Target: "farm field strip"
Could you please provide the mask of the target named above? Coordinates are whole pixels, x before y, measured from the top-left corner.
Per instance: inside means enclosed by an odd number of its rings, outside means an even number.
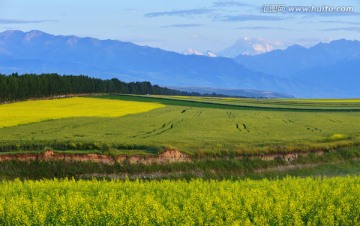
[[[158,108],[165,106],[158,103],[151,103],[124,101],[118,100],[118,101],[96,98],[72,97],[74,98],[68,98],[49,100],[26,101],[0,105],[0,127],[6,127],[49,120],[78,117],[118,117],[130,114],[135,114],[149,111]]]
[[[179,96],[152,96],[149,98],[160,98],[165,99],[178,100],[191,101],[201,103],[207,103],[238,106],[239,107],[250,108],[258,108],[259,110],[263,109],[280,110],[312,110],[345,111],[355,110],[356,111],[360,109],[360,99],[297,99],[273,99],[251,98],[235,98],[219,97],[215,97]]]
[[[244,180],[234,181],[228,180],[216,181],[212,180],[206,181],[198,179],[188,182],[184,180],[142,181],[117,180],[107,181],[90,180],[90,181],[60,180],[22,181],[18,180],[0,182],[0,214],[1,224],[10,225],[169,225],[177,224],[186,225],[322,225],[357,225],[360,220],[360,176],[348,176],[346,177],[320,178],[287,178],[280,180]]]

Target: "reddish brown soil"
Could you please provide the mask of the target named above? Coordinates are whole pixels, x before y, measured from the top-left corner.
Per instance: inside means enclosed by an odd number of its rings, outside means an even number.
[[[160,164],[178,162],[182,162],[191,161],[191,157],[187,155],[176,150],[168,150],[161,154],[157,156],[131,156],[121,155],[116,157],[107,155],[97,154],[74,154],[58,153],[48,150],[43,153],[35,154],[12,154],[0,155],[0,161],[9,161],[13,160],[22,161],[35,161],[33,160],[48,161],[58,160],[69,161],[92,162],[107,164],[124,163],[122,162],[127,161],[132,164],[147,164],[145,165],[154,164]]]
[[[147,165],[154,164],[165,164],[177,162],[189,162],[193,159],[188,155],[181,152],[177,150],[167,150],[157,156],[142,156],[138,155],[134,156],[130,156],[124,155],[114,156],[98,154],[74,154],[58,153],[48,150],[43,153],[33,154],[8,154],[0,155],[0,162],[5,161],[17,160],[18,161],[33,161],[37,160],[42,161],[52,161],[56,160],[61,161],[66,161],[93,162],[105,164],[111,164],[128,162],[131,164],[143,164]],[[251,159],[259,159],[267,161],[275,160],[280,159],[288,163],[290,163],[298,158],[302,156],[307,156],[310,152],[300,152],[296,153],[270,154],[259,154],[250,156],[246,156]],[[312,152],[318,155],[323,155],[325,151]],[[237,158],[241,159],[245,156],[239,156]]]

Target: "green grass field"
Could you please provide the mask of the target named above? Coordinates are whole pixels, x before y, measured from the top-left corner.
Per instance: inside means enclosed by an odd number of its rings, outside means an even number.
[[[209,154],[234,153],[238,154],[319,150],[327,150],[342,146],[349,146],[360,143],[360,111],[358,111],[359,100],[344,101],[336,100],[307,100],[307,107],[298,104],[306,100],[272,100],[238,99],[230,98],[231,102],[226,101],[229,99],[196,97],[174,97],[166,98],[162,96],[158,97],[138,96],[103,96],[94,98],[94,101],[107,99],[118,100],[122,103],[139,103],[156,104],[153,106],[166,106],[149,111],[117,117],[75,117],[49,120],[4,128],[0,128],[0,142],[3,147],[3,151],[11,151],[6,149],[7,145],[21,149],[23,144],[27,144],[30,148],[42,143],[50,147],[54,144],[63,143],[70,144],[63,149],[81,149],[83,143],[92,143],[92,149],[100,149],[105,144],[121,151],[130,151],[156,153],[170,147],[189,154]],[[317,109],[319,104],[332,103],[324,109]],[[276,108],[274,102],[287,107],[285,108]],[[255,106],[242,105],[243,102],[250,102]],[[101,107],[90,110],[95,111],[105,111]],[[348,108],[339,108],[345,103]],[[49,107],[53,103],[49,100]],[[109,107],[106,111],[112,111]]]
[[[246,107],[263,108],[267,108],[272,110],[283,109],[296,109],[313,110],[350,111],[348,110],[359,111],[360,109],[360,99],[267,99],[241,98],[236,98],[214,97],[201,97],[193,96],[195,97],[173,96],[172,97],[166,96],[158,96],[161,98],[177,100],[185,100],[197,102],[204,102],[221,104],[226,105],[233,105]]]

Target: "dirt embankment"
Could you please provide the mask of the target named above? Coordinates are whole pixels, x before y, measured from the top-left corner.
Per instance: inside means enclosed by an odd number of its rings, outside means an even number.
[[[325,154],[325,151],[319,151],[321,150],[314,152],[307,151],[309,152],[302,152],[290,153],[272,154],[263,154],[251,156],[248,158],[253,159],[259,159],[267,161],[275,160],[279,159],[284,161],[288,163],[290,163],[299,158],[300,157],[305,157],[309,155],[310,153],[320,156]]]
[[[165,164],[179,162],[189,162],[193,160],[192,157],[177,150],[167,150],[157,156],[139,156],[141,155],[131,156],[123,155],[115,156],[99,154],[77,154],[59,153],[49,150],[48,150],[43,153],[31,154],[6,154],[0,155],[0,162],[5,161],[10,161],[14,160],[19,161],[64,161],[93,162],[105,164],[109,164],[122,163],[127,162],[131,164],[143,164],[147,165],[154,164]],[[266,161],[276,160],[279,159],[284,161],[288,163],[292,162],[300,157],[308,156],[309,152],[299,152],[297,153],[273,154],[259,154],[250,156],[246,156],[246,158],[253,159],[260,159]],[[311,152],[317,155],[322,155],[326,152],[322,151],[315,152]],[[239,156],[236,158],[241,159],[245,158],[245,156]],[[211,157],[208,159],[212,159]]]
[[[128,162],[131,164],[147,164],[145,165],[154,164],[164,164],[178,162],[187,162],[191,161],[191,156],[187,155],[176,150],[168,150],[164,152],[157,156],[128,156],[124,155],[114,156],[98,154],[74,154],[58,153],[48,150],[43,153],[33,154],[10,154],[0,155],[0,162],[5,161],[10,161],[14,160],[19,161],[36,161],[34,160],[43,161],[68,161],[93,162],[105,164],[111,164]]]

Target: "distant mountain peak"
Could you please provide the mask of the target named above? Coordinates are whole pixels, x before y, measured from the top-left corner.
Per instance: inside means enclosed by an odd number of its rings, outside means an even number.
[[[5,40],[9,39],[14,41],[19,39],[22,41],[27,42],[31,42],[31,41],[39,38],[45,36],[50,36],[50,34],[37,30],[33,30],[26,32],[25,32],[18,30],[7,30],[3,32],[0,32],[0,38],[4,40]]]
[[[45,34],[49,34],[39,30],[31,30],[28,32],[24,32],[29,35],[34,35],[39,36]]]
[[[207,56],[212,57],[216,57],[218,56],[214,53],[210,51],[208,51],[206,52]]]
[[[283,50],[281,51],[294,50],[305,50],[309,49],[305,47],[297,44],[296,44],[289,46],[287,49]]]
[[[69,37],[67,41],[66,40],[66,44],[70,45],[68,46],[73,46],[77,44],[79,40],[79,38],[74,36],[73,37]]]
[[[21,31],[17,30],[7,30],[5,31],[0,33],[0,37],[4,38],[5,39],[9,38],[16,35],[20,35],[25,34]]]
[[[11,35],[17,33],[24,33],[22,31],[16,30],[7,30],[5,31],[0,33],[0,35],[5,36]]]
[[[25,36],[24,37],[24,41],[30,41],[39,37],[45,34],[46,33],[36,30],[31,30],[33,31],[26,32]]]
[[[212,57],[216,57],[218,56],[214,53],[210,51],[209,50],[204,53],[193,49],[191,48],[189,48],[185,50],[181,53],[184,55],[190,55],[205,56]]]
[[[198,55],[203,56],[204,54],[202,52],[195,50],[191,48],[189,48],[185,50],[182,52],[182,54],[187,55]]]
[[[282,47],[282,43],[267,41],[262,38],[255,38],[243,37],[238,40],[231,46],[218,53],[219,56],[234,58],[239,55],[256,55],[269,52],[279,48]]]

